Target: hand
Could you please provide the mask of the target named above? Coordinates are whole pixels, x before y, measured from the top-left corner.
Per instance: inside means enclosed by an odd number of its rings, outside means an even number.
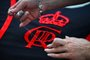
[[[63,58],[73,60],[90,60],[90,52],[89,54],[90,50],[90,42],[84,39],[80,38],[70,37],[66,37],[65,39],[55,38],[55,39],[52,43],[47,46],[48,48],[44,50],[48,53],[47,55],[54,58]]]
[[[20,27],[21,27],[25,26],[33,20],[34,20],[39,17],[39,13],[38,2],[37,0],[19,0],[18,2],[11,7],[9,8],[8,13],[10,15],[18,17],[16,18],[20,17],[20,22],[21,20]],[[21,12],[19,11],[23,11],[24,13],[22,17],[21,17],[18,15],[16,14],[19,13]]]

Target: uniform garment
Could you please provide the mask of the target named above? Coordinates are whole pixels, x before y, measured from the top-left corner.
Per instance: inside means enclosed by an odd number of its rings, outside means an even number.
[[[13,18],[13,19],[10,24],[10,25],[3,35],[0,40],[0,60],[7,60],[5,59],[12,60],[40,60],[38,59],[43,60],[59,60],[57,59],[55,59],[47,56],[46,52],[44,52],[44,48],[45,48],[47,44],[51,43],[55,37],[64,38],[65,38],[65,36],[75,37],[82,38],[86,38],[87,36],[90,32],[90,5],[85,6],[80,8],[72,9],[65,8],[52,10],[44,12],[44,15],[39,19],[37,19],[33,21],[25,27],[23,28],[19,28],[19,19]],[[0,27],[1,29],[4,25],[3,24],[5,23],[7,16],[7,11],[10,6],[10,0],[1,0],[0,3]],[[1,33],[4,31],[0,32],[0,37],[1,35]],[[60,60],[62,60],[62,59],[58,59]],[[10,21],[9,19],[8,22]]]

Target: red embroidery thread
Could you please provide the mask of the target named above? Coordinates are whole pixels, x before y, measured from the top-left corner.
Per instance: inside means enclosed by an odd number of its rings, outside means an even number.
[[[41,27],[39,27],[32,29],[26,32],[24,36],[25,40],[28,44],[26,46],[27,48],[31,48],[33,46],[43,47],[43,48],[46,48],[47,47],[46,42],[52,42],[56,36],[55,35],[53,32],[46,31],[42,30],[43,27],[44,29],[48,29],[60,34],[60,35],[61,31],[58,31],[58,30],[49,27],[46,27],[46,26],[41,26]],[[33,34],[33,36],[31,40],[29,39],[30,35],[32,35],[33,32],[36,32]],[[51,36],[51,38],[48,37]],[[35,43],[36,41],[37,43]],[[41,43],[39,44],[39,43]],[[49,39],[48,38],[49,38]],[[38,44],[37,44],[38,43]]]
[[[69,19],[66,17],[60,14],[62,13],[59,11],[58,11],[54,14],[49,14],[41,16],[39,22],[43,24],[51,24],[56,25],[62,27],[64,27],[68,22],[69,24]]]
[[[10,25],[13,18],[12,16],[8,16],[5,22],[0,30],[0,39],[1,39],[7,30]],[[11,0],[11,5],[9,6],[11,6],[16,3],[16,0]]]
[[[89,42],[90,40],[90,33],[86,38]]]

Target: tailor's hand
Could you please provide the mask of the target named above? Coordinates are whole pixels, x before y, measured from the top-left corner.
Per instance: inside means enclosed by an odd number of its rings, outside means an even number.
[[[20,18],[21,24],[20,22],[20,27],[21,27],[25,26],[33,20],[36,20],[34,19],[39,18],[40,12],[39,14],[38,1],[36,0],[19,0],[18,2],[9,8],[8,13],[10,15],[14,16],[18,18]],[[24,14],[20,17],[20,15],[22,12],[20,11],[23,11]]]
[[[63,58],[73,60],[90,60],[90,42],[82,38],[68,37],[64,38],[66,39],[55,38],[55,39],[52,43],[47,46],[47,47],[49,47],[44,50],[46,51],[48,56],[55,58]]]

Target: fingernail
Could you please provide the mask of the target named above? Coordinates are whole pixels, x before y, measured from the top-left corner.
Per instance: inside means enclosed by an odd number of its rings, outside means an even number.
[[[9,15],[15,15],[15,13],[11,10],[9,10],[8,14],[9,12]]]
[[[46,49],[43,51],[48,51],[50,49]]]
[[[20,27],[24,27],[23,23],[22,23],[18,26]]]
[[[14,9],[10,9],[9,11],[14,12]]]
[[[70,36],[66,36],[64,37],[68,39],[69,37]]]
[[[46,54],[49,56],[54,56],[54,54]]]
[[[51,45],[53,44],[49,44],[49,45],[46,46],[48,47],[53,46]]]

